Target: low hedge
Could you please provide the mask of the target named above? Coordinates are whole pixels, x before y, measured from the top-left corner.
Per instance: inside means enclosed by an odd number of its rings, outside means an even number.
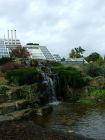
[[[68,85],[73,88],[77,88],[82,87],[88,84],[88,80],[89,80],[87,76],[83,74],[82,73],[79,69],[72,67],[66,67],[60,66],[62,67],[57,67],[53,68],[53,71],[57,72],[59,74],[60,80],[64,86],[64,84]]]
[[[38,72],[35,68],[31,67],[32,68],[24,68],[13,70],[10,71],[6,73],[6,79],[11,83],[17,84],[20,85],[29,84],[33,84],[35,82],[40,82],[41,80],[41,73],[40,75],[39,70]]]

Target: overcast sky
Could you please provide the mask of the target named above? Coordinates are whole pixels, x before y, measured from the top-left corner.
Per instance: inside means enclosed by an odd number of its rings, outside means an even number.
[[[92,52],[98,52],[103,55],[104,53],[105,55],[105,0],[0,0],[0,37],[3,37],[4,33],[7,38],[7,30],[10,29],[16,29],[18,38],[20,39],[22,43],[33,42],[38,43],[41,45],[46,45],[51,52],[54,53],[59,53],[62,57],[66,57],[72,48],[79,47],[77,46],[82,46],[86,51],[85,55],[87,55],[91,53]]]

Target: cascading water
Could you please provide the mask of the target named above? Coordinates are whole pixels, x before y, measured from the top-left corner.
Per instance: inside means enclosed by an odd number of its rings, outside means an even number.
[[[58,104],[59,102],[57,100],[56,94],[57,82],[58,84],[57,80],[58,82],[58,77],[56,75],[52,74],[51,77],[46,73],[43,72],[42,74],[43,78],[43,82],[42,83],[46,85],[45,90],[45,91],[48,96],[49,100],[49,104]]]
[[[53,84],[55,84],[53,80],[49,77],[49,83],[50,93],[48,94],[50,94],[49,98],[49,102],[52,103],[53,102],[57,102],[56,92],[55,87],[55,85]]]

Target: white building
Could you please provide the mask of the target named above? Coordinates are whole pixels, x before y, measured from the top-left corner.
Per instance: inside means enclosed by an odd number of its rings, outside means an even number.
[[[12,51],[10,50],[13,49],[17,47],[22,47],[22,46],[19,39],[17,39],[16,32],[16,30],[8,30],[8,36],[5,40],[5,38],[0,40],[0,58],[3,57],[7,57],[11,56],[8,54]],[[27,44],[23,46],[25,48],[29,51],[30,55],[31,58],[34,59],[39,59],[44,60],[55,61],[54,57],[53,56],[47,48],[46,46],[41,46],[38,44],[31,43],[27,43]]]
[[[88,63],[83,57],[81,58],[69,58],[65,60],[65,63],[68,64],[75,64],[73,65],[77,64],[75,65],[82,64],[88,64]]]
[[[0,58],[5,57],[9,57],[10,56],[10,52],[12,48],[21,47],[21,45],[20,40],[17,39],[16,34],[16,30],[12,31],[14,30],[9,31],[11,30],[8,30],[8,37],[3,39],[0,39]]]
[[[19,39],[17,39],[16,32],[16,30],[10,30],[12,31],[8,30],[8,38],[6,39],[4,39],[6,47],[10,49],[18,47],[21,47],[21,44]]]
[[[24,47],[28,50],[31,56],[29,56],[33,59],[40,59],[45,60],[54,61],[54,58],[50,52],[47,48],[46,46],[41,46],[38,44],[32,43],[28,43],[24,46],[22,47]]]
[[[61,58],[59,54],[53,54],[53,56],[56,62],[61,62]]]
[[[5,57],[9,57],[9,49],[6,47],[4,39],[0,39],[0,58]]]

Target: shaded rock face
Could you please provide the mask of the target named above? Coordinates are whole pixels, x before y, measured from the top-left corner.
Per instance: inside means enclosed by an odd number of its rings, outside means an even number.
[[[4,85],[0,85],[0,103],[2,103],[8,101],[8,97],[6,93],[8,89],[8,87]]]
[[[45,106],[40,108],[39,107],[36,111],[36,114],[40,116],[41,116],[51,113],[53,109],[52,106],[48,105]]]
[[[8,89],[4,90],[5,89],[3,86],[2,90],[3,89],[0,95],[0,121],[11,120],[17,119],[24,118],[28,117],[33,114],[38,114],[38,111],[43,115],[51,112],[52,110],[52,108],[48,106],[47,106],[43,108],[39,109],[38,104],[39,103],[41,102],[41,97],[45,105],[49,100],[49,96],[45,96],[49,94],[44,93],[46,95],[39,93],[37,95],[38,90],[40,92],[40,85],[42,85],[43,84],[35,83],[33,85],[20,87],[8,87]],[[45,91],[45,87],[43,90],[44,91]],[[45,99],[46,97],[46,101]]]
[[[69,102],[74,102],[78,100],[81,96],[87,96],[90,90],[90,87],[89,86],[85,86],[80,88],[73,88],[67,84],[62,85],[61,83],[60,88],[60,94],[62,98],[60,99],[64,99],[62,100]]]
[[[30,115],[34,112],[35,114],[35,111],[33,107],[33,104],[31,100],[25,98],[27,94],[25,96],[25,94],[22,89],[23,88],[10,87],[6,88],[8,87],[2,85],[1,87],[0,85],[0,90],[1,88],[0,93],[0,121],[11,120],[18,119],[26,117]]]
[[[0,94],[0,103],[2,103],[8,101],[8,96],[3,94]]]
[[[90,81],[90,86],[96,88],[105,88],[105,78],[103,76],[99,76],[94,78]]]

